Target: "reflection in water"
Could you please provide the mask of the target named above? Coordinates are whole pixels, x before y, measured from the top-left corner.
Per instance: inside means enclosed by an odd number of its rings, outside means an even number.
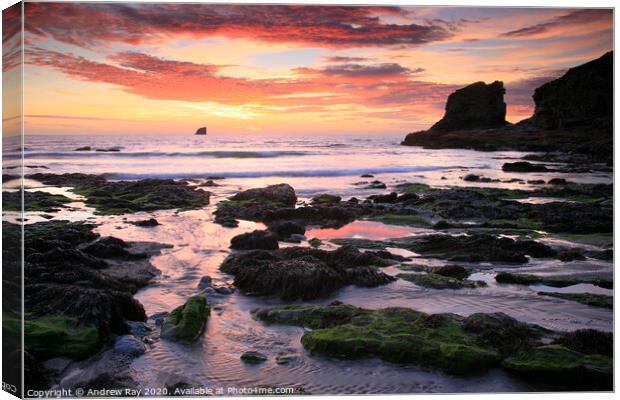
[[[305,235],[309,238],[329,239],[342,238],[354,238],[374,240],[384,240],[389,238],[393,238],[409,236],[413,234],[421,234],[431,232],[431,230],[404,226],[389,225],[377,222],[369,221],[356,221],[339,228],[311,229],[307,231]]]

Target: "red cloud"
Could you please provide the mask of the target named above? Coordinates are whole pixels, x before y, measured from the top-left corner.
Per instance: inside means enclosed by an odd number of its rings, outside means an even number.
[[[556,29],[566,27],[570,28],[576,24],[583,24],[597,22],[608,22],[610,27],[613,26],[613,11],[610,9],[584,9],[569,12],[569,13],[554,18],[546,22],[533,25],[504,33],[500,36],[509,37],[526,37],[535,36]]]
[[[108,42],[122,42],[132,44],[156,41],[169,36],[184,36],[197,37],[222,36],[252,39],[271,42],[294,43],[316,46],[342,47],[413,46],[447,39],[453,35],[442,24],[429,21],[425,25],[384,23],[377,15],[383,14],[404,15],[404,10],[394,7],[284,5],[169,4],[40,3],[26,3],[26,31],[42,37],[50,37],[63,42],[85,47]]]
[[[37,48],[29,48],[26,54],[26,63],[33,65],[54,68],[76,79],[117,85],[127,92],[153,99],[176,100],[194,102],[218,102],[224,104],[235,105],[252,103],[257,105],[293,107],[298,111],[313,110],[322,107],[339,104],[361,104],[371,107],[429,105],[434,108],[437,103],[443,106],[446,96],[455,88],[450,85],[412,80],[412,71],[397,64],[371,64],[362,66],[355,64],[337,65],[343,69],[336,71],[334,66],[329,66],[322,70],[296,70],[301,75],[295,80],[271,79],[256,80],[227,77],[220,74],[220,66],[168,60],[133,52],[120,53],[110,57],[111,63],[100,63],[78,56]],[[331,95],[304,97],[308,93],[328,93]]]

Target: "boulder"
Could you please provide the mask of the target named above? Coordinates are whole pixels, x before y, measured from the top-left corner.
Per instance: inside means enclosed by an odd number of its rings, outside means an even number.
[[[456,91],[449,96],[446,105],[445,116],[431,127],[430,131],[447,131],[480,129],[497,128],[509,124],[505,119],[506,113],[506,104],[504,101],[505,90],[502,81],[496,81],[488,85],[483,82],[477,82]]]
[[[231,239],[231,248],[237,250],[252,250],[256,249],[273,250],[278,249],[278,239],[273,233],[263,230],[256,230],[254,231],[242,234],[236,236]]]
[[[517,161],[519,162],[505,163],[503,164],[502,169],[505,172],[546,172],[550,170],[544,165],[542,164],[534,164],[524,161]]]
[[[341,201],[341,197],[336,195],[326,194],[319,194],[321,195],[317,195],[312,198],[312,203],[323,204],[327,203],[330,204],[338,203]]]
[[[249,189],[239,193],[230,198],[235,201],[241,201],[254,200],[274,202],[292,206],[297,202],[297,197],[293,188],[287,184],[276,184],[278,185],[273,185],[263,188],[259,188]]]
[[[391,282],[394,278],[377,270],[377,266],[385,266],[393,263],[369,253],[363,253],[350,246],[343,246],[333,252],[304,247],[293,247],[270,251],[258,250],[244,253],[232,254],[219,266],[222,271],[235,276],[234,285],[250,295],[277,295],[286,300],[309,300],[326,296],[338,289],[351,284],[366,287],[373,287]]]
[[[259,352],[255,351],[247,351],[240,356],[241,360],[247,363],[258,364],[256,363],[261,363],[267,361],[267,356]]]
[[[146,347],[144,343],[139,339],[132,335],[123,335],[117,337],[115,341],[114,348],[114,352],[118,354],[122,354],[132,356],[138,356],[146,352]]]
[[[176,308],[165,317],[161,329],[161,337],[167,339],[175,341],[195,341],[201,335],[204,330],[206,322],[209,317],[210,311],[210,307],[204,296],[198,295],[189,298],[185,304]]]

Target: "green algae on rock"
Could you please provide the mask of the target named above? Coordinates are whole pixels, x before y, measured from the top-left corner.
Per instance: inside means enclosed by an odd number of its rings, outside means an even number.
[[[516,274],[505,272],[500,272],[495,276],[495,280],[499,283],[517,284],[526,285],[541,284],[553,287],[557,287],[559,288],[566,287],[582,283],[590,283],[596,286],[607,288],[613,288],[613,282],[605,279],[581,279],[569,277],[556,277],[552,276],[546,277],[529,274]]]
[[[613,296],[609,296],[605,295],[588,293],[567,293],[545,292],[538,292],[538,296],[539,295],[554,297],[562,299],[575,301],[583,304],[588,305],[595,307],[599,307],[613,309]]]
[[[181,181],[177,181],[170,179],[145,179],[137,181],[109,181],[104,177],[99,175],[79,174],[56,174],[39,173],[26,176],[51,186],[73,187],[72,192],[86,197],[85,204],[96,209],[99,215],[114,215],[144,211],[151,211],[167,209],[193,209],[202,207],[209,204],[210,193]]]
[[[42,211],[43,212],[51,212],[56,211],[67,204],[74,201],[74,200],[62,195],[53,194],[41,191],[37,191],[33,192],[29,191],[23,191],[23,211],[30,212]],[[22,193],[18,191],[16,192],[3,191],[2,206],[4,211],[21,211],[22,197]]]
[[[402,273],[397,275],[397,277],[408,281],[423,287],[437,289],[450,289],[473,288],[484,286],[486,286],[486,283],[482,281],[475,281],[467,279],[461,279],[445,276],[436,273],[416,274]]]
[[[56,357],[65,357],[77,360],[82,360],[96,353],[102,345],[98,330],[93,326],[80,326],[75,319],[56,315],[51,315],[33,319],[24,320],[24,338],[25,350],[37,357],[43,359],[48,359]],[[6,330],[19,336],[21,328],[20,321],[14,318],[5,317],[2,322]]]
[[[586,355],[557,344],[535,347],[530,350],[520,352],[504,360],[501,365],[507,370],[530,380],[543,381],[549,383],[557,383],[567,385],[574,388],[586,388],[590,390],[611,390],[613,386],[613,358],[602,355]]]
[[[397,362],[409,362],[428,367],[435,367],[450,373],[461,374],[482,370],[498,364],[501,359],[499,353],[493,348],[479,345],[476,341],[476,335],[465,332],[461,325],[463,318],[452,314],[443,314],[429,315],[413,310],[404,308],[389,308],[378,310],[368,310],[341,304],[326,307],[303,305],[289,305],[255,310],[254,315],[261,320],[272,323],[278,323],[307,326],[316,330],[304,333],[301,342],[306,349],[316,353],[345,358],[378,357]]]
[[[589,346],[582,352],[559,345],[543,345],[554,339],[561,340],[567,334],[560,334],[535,325],[520,322],[502,313],[485,314],[479,313],[464,317],[453,314],[427,314],[406,308],[365,309],[335,302],[327,306],[305,305],[287,305],[255,309],[251,312],[258,319],[268,323],[296,325],[313,329],[305,332],[301,339],[303,347],[314,353],[343,358],[379,357],[388,361],[413,363],[423,367],[436,368],[451,374],[468,374],[502,365],[507,370],[520,374],[526,378],[535,380],[543,376],[548,378],[547,383],[579,387],[584,381],[581,377],[574,381],[567,380],[565,374],[571,376],[581,369],[585,371],[587,377],[595,380],[597,388],[611,389],[612,369],[611,357],[588,351]],[[568,340],[579,348],[584,341],[581,336]],[[589,333],[586,337],[600,337]]]
[[[171,313],[167,315],[162,325],[161,332],[161,337],[176,341],[195,341],[203,332],[210,313],[210,308],[204,296],[198,295],[189,298],[185,304],[174,309]]]

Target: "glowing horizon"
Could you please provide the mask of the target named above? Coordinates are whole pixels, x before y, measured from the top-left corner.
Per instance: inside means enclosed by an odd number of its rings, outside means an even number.
[[[192,134],[197,127],[206,125],[214,134],[401,134],[426,128],[442,116],[447,95],[456,89],[476,81],[505,81],[509,121],[516,122],[531,115],[533,88],[564,73],[567,69],[596,58],[613,48],[613,11],[607,9],[340,6],[91,3],[25,3],[25,31],[24,103],[25,127],[27,134]]]

